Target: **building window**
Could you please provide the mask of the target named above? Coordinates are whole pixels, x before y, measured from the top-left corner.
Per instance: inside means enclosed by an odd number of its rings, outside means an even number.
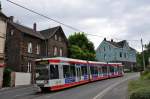
[[[124,53],[124,57],[126,58],[126,53]]]
[[[122,57],[122,53],[120,51],[120,57]]]
[[[111,50],[111,46],[109,44],[109,50]]]
[[[106,50],[104,46],[104,52]]]
[[[54,56],[57,56],[57,49],[58,51],[57,47],[54,47]]]
[[[40,44],[37,44],[36,50],[36,54],[40,54]]]
[[[10,29],[10,35],[13,36],[14,32],[13,28],[11,31]]]
[[[101,52],[101,49],[99,47],[99,52]]]
[[[63,51],[61,47],[59,51],[60,56],[63,56]]]
[[[104,60],[106,60],[106,54],[104,54]]]
[[[62,40],[60,35],[58,39],[60,40],[58,41],[62,41]]]
[[[32,53],[32,43],[30,41],[28,44],[28,53]]]
[[[27,72],[31,72],[31,66],[32,66],[31,62],[28,62],[27,67]]]
[[[58,39],[56,33],[54,38],[55,38],[56,41]]]

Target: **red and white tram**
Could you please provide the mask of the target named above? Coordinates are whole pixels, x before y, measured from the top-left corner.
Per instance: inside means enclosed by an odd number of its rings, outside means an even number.
[[[123,67],[121,63],[112,63],[98,62],[81,60],[68,58],[58,57],[54,58],[48,58],[36,59],[36,83],[42,90],[47,89],[53,91],[62,89],[78,85],[94,81],[99,80],[116,77],[123,76]]]

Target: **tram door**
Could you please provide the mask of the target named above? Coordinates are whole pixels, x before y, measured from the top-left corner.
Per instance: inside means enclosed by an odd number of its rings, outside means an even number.
[[[81,79],[81,68],[82,67],[78,66],[76,68],[76,72],[77,76],[76,74],[77,78],[77,81],[80,81]]]

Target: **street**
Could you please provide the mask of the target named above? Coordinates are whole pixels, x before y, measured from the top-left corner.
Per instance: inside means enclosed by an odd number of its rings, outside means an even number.
[[[0,99],[61,99],[59,98],[64,99],[126,99],[127,95],[127,87],[128,81],[133,79],[137,79],[139,75],[138,73],[128,73],[130,74],[125,74],[125,76],[123,77],[116,78],[105,80],[95,82],[86,84],[84,85],[78,86],[71,88],[55,92],[40,93],[38,92],[38,88],[34,86],[25,87],[21,88],[12,89],[8,90],[4,90],[0,91]]]

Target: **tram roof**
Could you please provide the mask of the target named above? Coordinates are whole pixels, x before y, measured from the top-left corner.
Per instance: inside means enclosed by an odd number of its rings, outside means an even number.
[[[55,61],[60,62],[66,62],[73,63],[82,64],[86,64],[88,62],[85,60],[75,59],[63,57],[56,57],[52,58],[46,58],[36,59],[36,61],[47,60],[52,61],[54,61],[57,62]]]
[[[34,60],[36,61],[49,60],[47,61],[54,63],[52,62],[56,63],[65,62],[63,63],[68,63],[81,64],[87,64],[87,61],[89,64],[96,65],[109,65],[107,64],[117,66],[123,66],[122,63],[109,63],[103,62],[93,61],[89,61],[77,59],[68,58],[64,57],[54,57],[52,58],[42,58]]]

